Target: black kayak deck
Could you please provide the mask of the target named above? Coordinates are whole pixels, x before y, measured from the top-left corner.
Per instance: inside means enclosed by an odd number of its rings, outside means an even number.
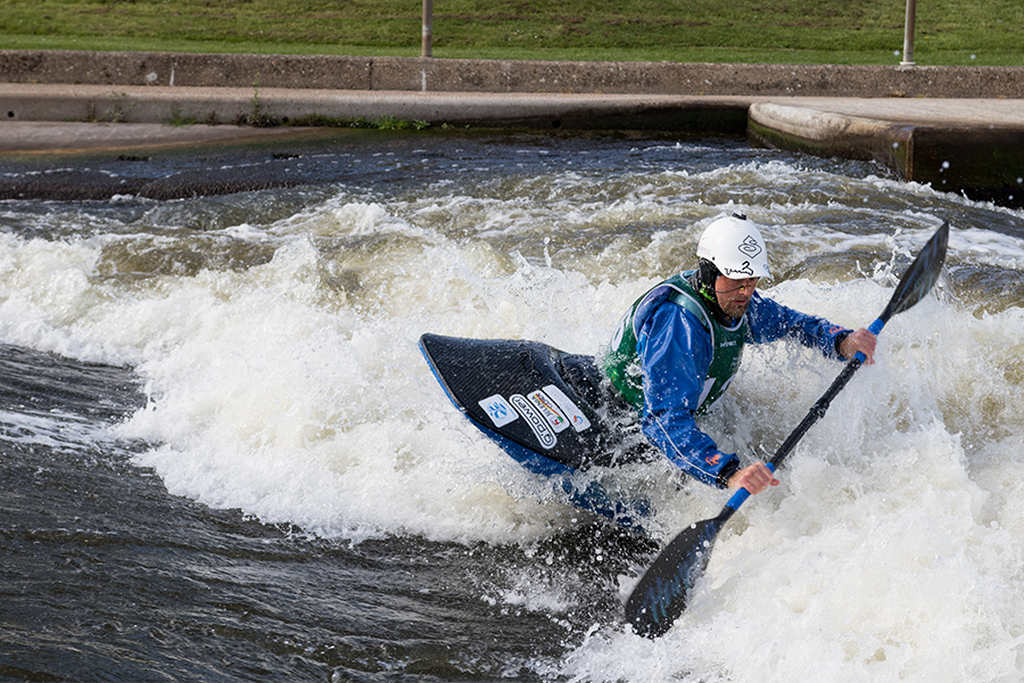
[[[636,427],[636,411],[611,393],[591,356],[566,353],[548,345],[533,341],[498,339],[487,340],[424,334],[418,342],[422,353],[450,400],[470,421],[530,471],[543,475],[563,475],[560,486],[576,505],[615,519],[626,526],[636,526],[636,517],[647,509],[646,501],[614,502],[596,483],[579,492],[567,483],[574,472],[596,466],[609,466],[654,457],[654,449],[643,440]]]

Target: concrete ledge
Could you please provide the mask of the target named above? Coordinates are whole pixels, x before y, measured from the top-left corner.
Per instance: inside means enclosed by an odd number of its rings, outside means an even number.
[[[749,111],[748,136],[753,141],[770,146],[819,155],[878,161],[894,171],[903,179],[931,184],[934,189],[966,192],[974,199],[989,199],[1016,206],[1024,205],[1024,100],[1003,101],[1002,112],[990,102],[978,101],[976,106],[949,110],[943,119],[932,115],[916,118],[912,109],[899,118],[889,120],[833,111],[828,108],[843,108],[842,104],[818,103],[809,107],[762,102],[752,104]]]
[[[286,144],[297,140],[326,138],[332,135],[332,130],[319,128],[256,128],[249,126],[221,125],[195,125],[179,126],[157,123],[103,123],[18,121],[0,123],[0,155],[25,156],[98,154],[114,153],[146,156],[153,150],[221,144],[236,146],[280,141]]]
[[[383,117],[440,124],[543,129],[611,130],[616,129],[672,131],[695,134],[744,135],[750,98],[730,97],[705,98],[653,95],[560,95],[537,93],[414,93],[395,91],[340,91],[272,88],[194,88],[159,86],[31,85],[0,83],[0,121],[88,121],[134,123],[166,123],[177,121],[212,124],[263,121],[292,124],[306,120],[375,120]]]
[[[0,80],[13,83],[54,83],[108,85],[151,85],[201,87],[237,87],[325,89],[472,92],[602,93],[718,96],[723,95],[755,96],[764,95],[874,97],[1024,97],[1024,67],[925,67],[820,65],[707,64],[664,62],[572,62],[376,57],[55,51],[5,51],[0,51]]]
[[[748,135],[751,140],[764,145],[825,156],[879,161],[906,179],[914,179],[908,174],[913,170],[911,142],[914,126],[881,120],[830,112],[812,108],[771,103],[755,103],[749,108]]]

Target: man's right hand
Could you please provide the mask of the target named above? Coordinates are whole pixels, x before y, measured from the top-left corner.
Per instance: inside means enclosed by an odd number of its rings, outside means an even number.
[[[765,464],[760,461],[739,470],[728,479],[729,488],[744,488],[752,494],[759,493],[769,486],[778,486],[779,482]]]
[[[873,364],[874,360],[873,356],[876,348],[877,341],[877,337],[867,329],[861,328],[849,334],[839,345],[839,351],[842,356],[846,358],[852,358],[858,352],[864,353],[866,359],[865,364]]]

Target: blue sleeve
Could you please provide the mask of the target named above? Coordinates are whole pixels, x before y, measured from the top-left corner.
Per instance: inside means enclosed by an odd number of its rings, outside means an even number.
[[[757,343],[769,342],[784,338],[793,339],[810,348],[816,348],[829,358],[845,360],[838,352],[838,344],[851,330],[833,324],[825,319],[804,314],[755,293],[749,305],[747,313],[751,340]]]
[[[664,452],[669,459],[684,471],[704,483],[721,486],[719,474],[736,470],[738,463],[736,455],[722,453],[711,438],[697,428],[694,417],[700,401],[712,354],[710,336],[701,324],[686,310],[672,303],[664,303],[645,320],[640,332],[637,347],[642,367],[645,399],[641,427],[646,437]]]

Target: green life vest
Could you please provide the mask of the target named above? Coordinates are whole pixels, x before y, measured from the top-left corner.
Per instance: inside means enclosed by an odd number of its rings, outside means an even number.
[[[667,301],[686,309],[698,319],[710,336],[713,350],[711,363],[700,377],[703,386],[696,413],[703,413],[724,393],[739,367],[748,330],[747,318],[745,313],[734,326],[728,327],[717,321],[701,295],[691,286],[687,279],[691,272],[685,272],[669,278],[655,286],[634,302],[621,324],[609,352],[603,360],[603,368],[611,383],[626,401],[641,410],[644,402],[643,381],[640,360],[637,351],[637,338],[644,321],[658,306]]]

